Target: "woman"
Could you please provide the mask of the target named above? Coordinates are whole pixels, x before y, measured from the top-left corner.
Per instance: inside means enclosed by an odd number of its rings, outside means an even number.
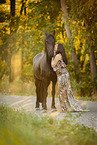
[[[63,112],[64,110],[64,112],[68,110],[69,111],[83,111],[82,109],[77,102],[73,95],[71,88],[69,76],[69,73],[66,68],[67,62],[67,58],[65,53],[64,46],[60,43],[59,43],[55,45],[54,52],[54,57],[52,58],[51,65],[53,69],[56,73],[57,75],[57,79],[59,90],[59,95],[60,105],[62,109]]]

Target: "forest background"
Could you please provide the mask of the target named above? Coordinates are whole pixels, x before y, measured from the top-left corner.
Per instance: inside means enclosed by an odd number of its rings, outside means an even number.
[[[45,29],[48,33],[52,33],[55,29],[55,33],[56,43],[60,42],[63,44],[67,55],[68,61],[69,62],[67,68],[69,72],[70,76],[71,84],[73,92],[76,97],[81,97],[79,96],[85,97],[87,96],[91,98],[93,96],[97,98],[97,32],[97,0],[38,0],[0,0],[0,94],[28,95],[35,95],[35,89],[33,73],[33,57],[40,52],[44,52]],[[58,95],[58,87],[56,86],[57,93]],[[51,86],[48,90],[51,91]]]

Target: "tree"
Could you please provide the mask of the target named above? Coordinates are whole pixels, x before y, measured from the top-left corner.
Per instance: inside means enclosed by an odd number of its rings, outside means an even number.
[[[10,48],[10,55],[9,60],[10,58],[9,66],[10,70],[9,71],[9,81],[12,82],[15,78],[15,70],[14,63],[12,61],[15,59],[13,54],[15,53],[16,49],[16,34],[18,27],[18,21],[17,20],[19,19],[16,19],[15,14],[16,16],[15,11],[15,2],[17,1],[13,0],[10,0],[10,42],[9,46]]]
[[[20,12],[20,14],[21,16],[24,9],[24,15],[26,15],[26,1],[28,0],[22,0],[22,4]]]
[[[14,66],[12,69],[12,59],[14,62],[15,55],[22,50],[22,54],[21,56],[23,59],[21,67],[23,66],[23,73],[24,78],[28,78],[33,77],[33,69],[32,64],[33,64],[32,60],[34,56],[38,53],[43,51],[44,43],[44,33],[46,29],[48,32],[52,32],[54,29],[56,33],[56,43],[59,42],[63,43],[68,57],[69,62],[69,66],[70,76],[73,84],[76,82],[75,79],[80,80],[80,72],[81,74],[82,86],[79,82],[72,86],[78,85],[80,89],[85,90],[84,92],[89,92],[96,80],[96,72],[95,59],[97,51],[97,43],[96,32],[97,28],[96,23],[97,8],[95,7],[96,3],[95,0],[89,1],[91,0],[64,0],[66,1],[60,0],[38,0],[30,1],[22,0],[20,6],[20,1],[17,1],[17,10],[15,10],[15,0],[10,0],[10,11],[11,15],[8,15],[9,9],[5,10],[4,5],[9,4],[7,1],[2,7],[4,7],[0,11],[0,18],[3,17],[0,20],[2,24],[2,28],[0,34],[1,38],[0,43],[0,66],[2,74],[5,73],[5,70],[8,72],[9,67],[6,68],[8,61],[3,57],[6,50],[10,56],[10,81],[13,81],[15,76],[14,71]],[[4,46],[6,41],[6,37],[9,47]],[[17,18],[20,22],[18,24]],[[8,32],[10,27],[10,33]],[[75,65],[75,71],[73,70]],[[26,6],[27,8],[27,14],[26,11]],[[5,27],[6,23],[8,25]],[[73,61],[75,63],[72,63],[72,59]],[[92,79],[92,84],[91,82],[91,77]],[[6,47],[6,49],[2,48]],[[92,73],[92,77],[91,76]]]
[[[0,4],[2,4],[6,3],[6,0],[0,0]]]
[[[90,7],[88,4],[88,10],[87,8],[88,15],[85,14],[85,12],[83,12],[84,14],[84,18],[85,26],[88,38],[87,36],[88,49],[90,54],[90,60],[91,74],[91,79],[93,83],[94,81],[94,79],[97,73],[97,69],[95,56],[93,43],[95,40],[91,34],[92,32],[92,34],[95,33],[95,29],[92,28],[95,26],[96,19],[97,20],[96,16],[97,12],[97,7],[96,9],[97,4],[96,1],[92,1],[90,4],[90,1],[88,1],[90,5]],[[96,43],[95,44],[96,46]]]
[[[97,41],[96,36],[97,24],[96,26],[97,18],[97,4],[96,0],[91,0],[93,1],[87,0],[76,0],[78,1],[73,0],[68,2],[67,3],[68,8],[69,6],[68,10],[70,15],[72,19],[73,20],[78,21],[78,20],[83,22],[84,24],[84,26],[86,30],[86,38],[88,47],[88,51],[90,55],[89,54],[90,58],[90,62],[91,74],[91,81],[94,82],[95,82],[95,77],[97,77],[97,68],[95,56],[95,51],[97,51]]]
[[[21,51],[21,78],[23,82],[23,62],[24,52],[24,48],[22,46]],[[21,16],[24,10],[24,14],[26,17],[26,1],[28,0],[22,0],[22,4],[20,12],[20,14]],[[24,36],[23,36],[25,32],[25,23],[27,22],[24,22],[24,26],[22,38],[22,44],[24,47]],[[25,21],[26,21],[26,20],[25,19]]]
[[[74,46],[73,48],[74,45],[72,35],[69,27],[68,18],[68,13],[66,7],[65,0],[61,0],[61,5],[63,13],[63,20],[65,24],[66,33],[68,38],[71,43],[71,47],[73,47],[71,51],[71,53],[72,59],[75,64],[76,76],[76,78],[77,82],[81,81],[80,74],[80,69],[77,58],[76,52]]]
[[[9,60],[10,58],[9,65],[9,69],[10,67],[9,74],[9,80],[11,83],[14,79],[14,72],[12,64],[11,60],[12,62],[12,57],[13,53],[12,55],[13,51],[13,48],[15,48],[14,41],[15,43],[15,36],[14,31],[15,33],[14,24],[15,10],[15,0],[10,0],[10,16],[11,14],[10,23],[10,31],[11,37],[11,41],[13,45],[10,45],[10,55]]]

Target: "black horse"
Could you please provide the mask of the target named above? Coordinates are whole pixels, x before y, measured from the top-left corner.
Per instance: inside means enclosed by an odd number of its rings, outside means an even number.
[[[39,104],[40,102],[42,103],[42,107],[43,109],[47,109],[46,101],[47,95],[47,90],[50,83],[52,80],[52,108],[55,108],[55,97],[54,99],[55,93],[55,85],[57,81],[57,77],[55,72],[53,70],[51,66],[51,60],[54,54],[54,49],[55,41],[54,34],[47,34],[47,32],[45,32],[46,37],[45,40],[45,44],[44,53],[40,53],[35,56],[33,60],[33,71],[35,80],[36,90],[37,97],[36,104],[36,108],[39,108]]]

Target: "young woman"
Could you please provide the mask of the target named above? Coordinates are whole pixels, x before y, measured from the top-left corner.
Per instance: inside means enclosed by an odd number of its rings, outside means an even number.
[[[56,73],[57,75],[57,79],[59,90],[59,95],[60,105],[62,109],[63,112],[64,110],[64,112],[68,110],[69,111],[83,111],[79,104],[78,104],[76,99],[74,97],[72,92],[70,83],[69,74],[68,70],[66,68],[67,62],[67,58],[65,53],[64,46],[60,43],[59,43],[55,45],[54,52],[54,57],[52,58],[51,65],[53,69]]]

